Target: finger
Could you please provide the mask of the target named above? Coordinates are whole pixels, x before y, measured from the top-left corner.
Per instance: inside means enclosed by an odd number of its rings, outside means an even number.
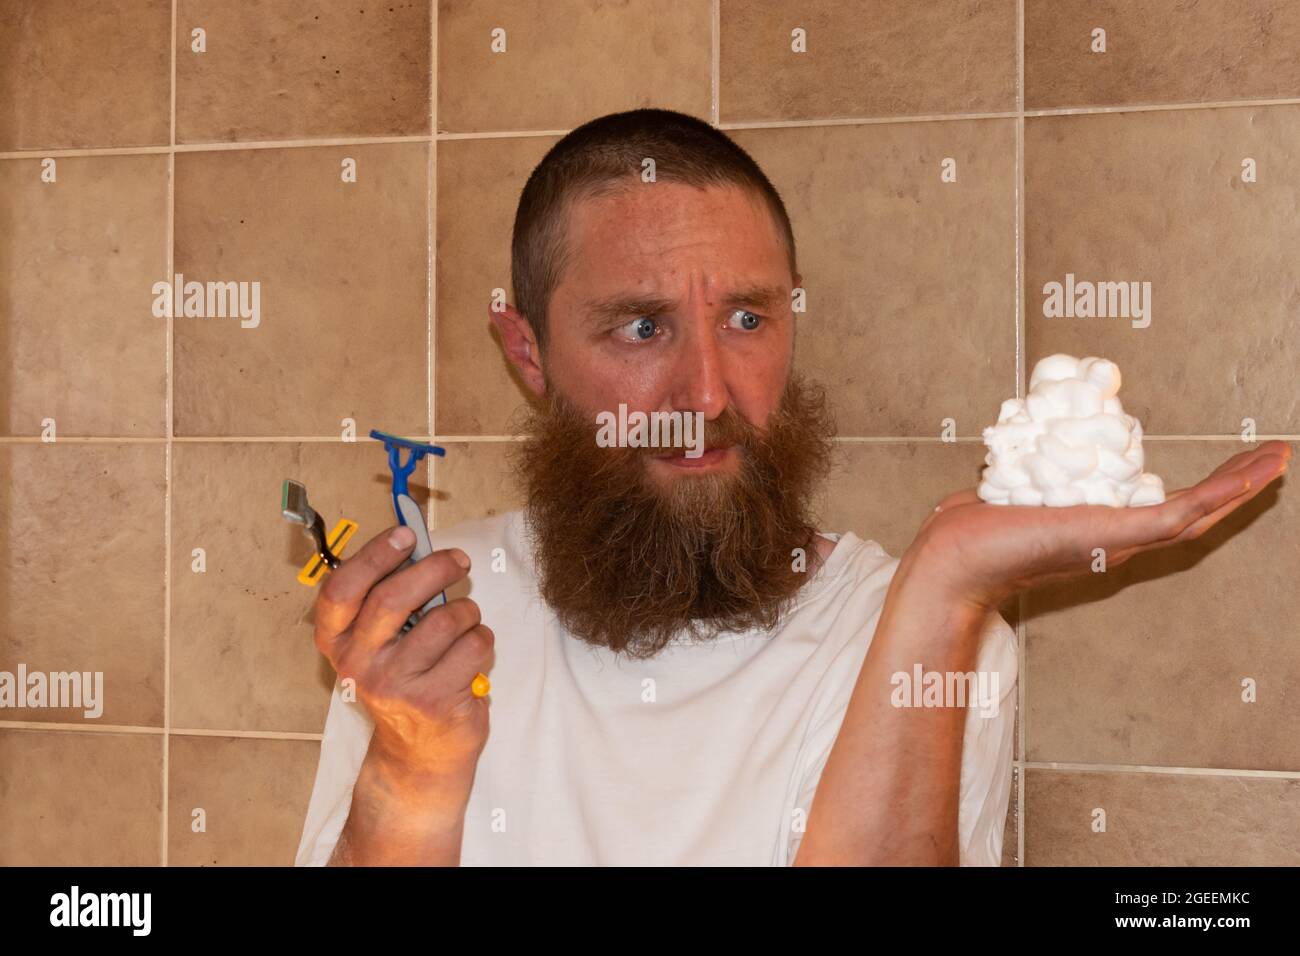
[[[317,646],[333,660],[332,652],[335,640],[352,625],[369,591],[377,582],[390,573],[408,557],[415,543],[415,535],[408,527],[396,526],[370,539],[362,549],[329,574],[317,598],[314,614]]]
[[[436,551],[414,564],[400,570],[375,585],[366,599],[350,631],[350,639],[362,647],[376,649],[392,639],[413,612],[420,609],[439,593],[466,576],[470,560],[459,548]]]
[[[1289,462],[1293,454],[1293,450],[1288,442],[1277,439],[1272,439],[1259,446],[1258,450],[1271,454],[1276,454],[1282,456],[1285,462]]]
[[[1160,504],[1133,508],[1114,509],[1106,516],[1102,544],[1108,553],[1118,553],[1130,548],[1140,548],[1174,540],[1186,527],[1209,514],[1248,489],[1248,476],[1237,472],[1231,472],[1214,478],[1209,478]]]
[[[1250,487],[1247,491],[1223,505],[1208,515],[1196,521],[1182,532],[1175,540],[1180,541],[1195,539],[1202,535],[1228,514],[1240,507],[1258,495],[1270,484],[1282,476],[1287,471],[1287,463],[1285,459],[1281,459],[1280,463],[1269,470],[1260,467],[1263,478],[1252,478]]]
[[[457,698],[467,694],[472,696],[471,684],[478,673],[490,671],[495,643],[495,633],[486,625],[478,624],[457,638],[432,668],[418,678],[422,683],[422,689],[434,696]]]
[[[1206,516],[1195,521],[1173,538],[1132,546],[1112,555],[1109,560],[1112,565],[1117,565],[1140,553],[1165,547],[1195,537],[1254,496],[1260,489],[1249,488],[1222,505]]]
[[[1225,472],[1238,469],[1245,465],[1249,465],[1251,459],[1270,453],[1261,446],[1243,451],[1231,456],[1215,468],[1208,477],[1213,477]]]
[[[460,636],[477,626],[481,621],[481,612],[477,603],[470,598],[459,598],[428,611],[410,632],[404,635],[395,648],[392,665],[399,676],[404,678],[425,673],[438,663],[450,647]]]
[[[1179,536],[1197,522],[1213,514],[1243,496],[1254,486],[1259,486],[1274,477],[1285,464],[1281,456],[1269,455],[1255,460],[1248,466],[1206,479],[1173,500],[1167,500],[1164,504],[1133,509],[1120,509],[1112,516],[1111,525],[1115,534],[1107,550],[1119,552],[1129,548],[1154,546],[1179,540]]]
[[[1241,471],[1252,466],[1255,461],[1265,456],[1282,454],[1281,449],[1285,449],[1287,458],[1290,453],[1289,448],[1283,443],[1275,441],[1270,441],[1263,446],[1236,454],[1223,462],[1202,481],[1224,474]],[[1193,488],[1184,488],[1166,494],[1166,501],[1173,500],[1187,493]]]

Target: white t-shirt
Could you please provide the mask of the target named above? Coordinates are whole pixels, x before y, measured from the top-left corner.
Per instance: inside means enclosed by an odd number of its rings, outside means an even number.
[[[838,731],[899,560],[851,533],[827,535],[837,546],[803,589],[777,631],[728,634],[704,644],[675,641],[649,661],[621,660],[566,633],[539,595],[520,510],[434,532],[434,548],[460,547],[473,561],[469,579],[448,592],[449,599],[469,594],[496,635],[490,706],[490,731],[476,771],[465,817],[461,865],[788,865],[793,861],[817,784]],[[980,716],[986,708],[973,702],[967,711],[961,767],[959,827],[961,865],[999,865],[1012,769],[1017,645],[1014,631],[994,612],[984,629],[975,670],[999,673],[997,716]],[[348,817],[351,794],[374,727],[361,702],[343,702],[337,681],[323,733],[320,762],[295,865],[326,865]]]

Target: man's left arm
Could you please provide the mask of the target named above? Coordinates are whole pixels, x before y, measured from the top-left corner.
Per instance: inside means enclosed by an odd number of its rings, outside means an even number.
[[[916,571],[914,562],[906,554],[892,578],[876,629],[816,791],[794,865],[957,865],[961,860],[958,826],[963,750],[969,707],[956,706],[895,706],[894,674],[902,672],[912,679],[919,664],[921,673],[966,674],[974,671],[989,612],[978,607],[937,600]],[[985,768],[994,777],[1006,772]],[[996,720],[1011,719],[1011,714],[1001,714]]]
[[[1001,866],[1016,748],[1016,720],[1019,645],[1015,631],[997,611],[989,613],[981,639],[974,673],[981,682],[977,700],[968,701],[961,762],[958,828],[960,866]]]
[[[960,862],[958,820],[965,707],[895,707],[891,701],[891,676],[898,672],[966,673],[974,670],[982,626],[989,612],[1011,596],[1033,587],[1089,573],[1099,547],[1112,568],[1145,551],[1196,539],[1287,471],[1290,447],[1276,439],[1230,457],[1197,485],[1171,493],[1163,504],[1132,508],[1082,505],[1058,508],[989,505],[972,488],[950,495],[926,518],[892,578],[878,624],[813,800],[795,865],[953,865]]]

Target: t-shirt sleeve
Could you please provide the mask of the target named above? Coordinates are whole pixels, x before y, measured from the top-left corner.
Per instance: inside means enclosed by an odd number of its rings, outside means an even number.
[[[996,695],[990,682],[988,702],[972,701],[967,710],[961,762],[958,830],[960,866],[1001,866],[1002,843],[1013,769],[1018,646],[1016,633],[996,611],[990,613],[982,630],[976,665],[977,673],[997,674]],[[803,752],[809,755],[802,768],[795,804],[805,822],[814,800],[816,789],[847,709],[848,696],[810,732]],[[804,826],[790,828],[785,864],[793,864],[804,834]],[[850,694],[856,678],[849,682]],[[990,702],[996,696],[996,708]]]
[[[349,814],[353,787],[358,776],[373,732],[373,722],[361,703],[344,700],[341,693],[341,681],[336,679],[322,737],[319,764],[295,861],[295,866],[325,866],[332,854]]]

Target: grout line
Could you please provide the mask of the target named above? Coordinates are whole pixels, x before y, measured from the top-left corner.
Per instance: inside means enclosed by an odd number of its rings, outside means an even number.
[[[427,432],[432,437],[435,427],[436,348],[435,304],[436,286],[437,143],[438,55],[438,0],[430,0],[430,139],[427,172],[427,232],[428,248],[426,258],[427,333],[426,352],[427,367],[426,386]],[[426,483],[428,494],[425,516],[426,524],[431,531],[437,527],[436,513],[437,497],[434,492],[436,475],[435,455],[427,455],[426,460]]]
[[[34,149],[14,151],[0,151],[0,160],[35,160],[49,158],[69,158],[132,155],[164,155],[173,152],[169,145],[157,145],[155,146],[84,148]]]
[[[433,443],[449,443],[453,442],[462,443],[517,442],[526,440],[527,435],[495,435],[483,436],[461,435],[434,436]]]
[[[1014,274],[1015,334],[1014,338],[1015,384],[1015,396],[1023,398],[1026,391],[1026,309],[1024,297],[1025,255],[1024,223],[1025,217],[1025,130],[1023,108],[1023,48],[1022,44],[1018,95],[1022,108],[1015,122],[1015,180],[1013,189],[1014,219]],[[1018,29],[1023,29],[1023,19]]]
[[[725,131],[858,126],[891,125],[927,122],[955,122],[994,119],[1014,119],[1018,115],[1014,110],[947,114],[926,114],[782,120],[737,121],[721,124],[719,128]]]
[[[173,736],[191,736],[283,740],[322,740],[322,733],[206,729],[144,726],[136,725],[100,725],[27,721],[0,721],[0,730],[30,730],[98,734],[124,734],[151,735],[169,739]]]
[[[718,129],[720,125],[720,0],[711,0],[710,10],[711,30],[710,108],[711,124]]]
[[[168,823],[169,811],[169,736],[171,709],[170,665],[172,581],[172,494],[174,415],[174,317],[168,316],[166,326],[165,378],[166,384],[165,409],[164,558],[163,686],[164,690],[164,723],[162,739],[162,784],[160,824],[161,867],[167,867],[169,863]],[[177,119],[176,90],[177,0],[171,0],[170,102],[168,168],[167,237],[167,277],[175,275],[175,152]]]
[[[7,720],[0,720],[0,730],[38,730],[56,732],[74,732],[165,735],[165,728],[134,725],[90,724],[37,721]]]
[[[12,151],[0,152],[0,160],[9,159],[21,160],[27,159],[94,157],[100,156],[166,154],[181,152],[207,152],[373,145],[396,143],[429,142],[431,135],[377,137],[355,136],[326,137],[315,139],[260,140],[146,146]]]
[[[119,155],[162,154],[180,152],[206,152],[236,150],[346,146],[470,139],[552,137],[565,135],[569,129],[505,130],[435,133],[431,135],[367,137],[349,136],[310,139],[223,142],[127,147],[108,147],[12,150],[0,152],[0,160],[19,160]],[[1024,111],[930,114],[850,118],[822,118],[803,120],[714,123],[721,130],[762,129],[974,120],[978,119],[1100,115],[1118,113],[1139,113],[1300,105],[1300,98],[1277,98],[1158,104],[1142,104],[1096,107],[1071,107]]]
[[[346,439],[340,435],[329,436],[316,435],[312,436],[295,436],[291,435],[271,436],[185,436],[172,438],[174,442],[190,444],[237,443],[243,444],[258,443],[290,443],[355,444],[362,439]],[[425,440],[425,435],[406,435],[416,440]],[[363,438],[368,441],[368,432]]]
[[[1097,115],[1117,113],[1140,112],[1162,112],[1188,110],[1243,108],[1266,106],[1300,105],[1300,98],[1288,98],[1231,100],[1222,100],[1202,102],[1185,102],[1162,104],[1138,104],[1086,107],[1061,107],[1026,111],[1025,115],[1034,117],[1047,116]]]
[[[1017,794],[1016,813],[1016,830],[1015,834],[1016,844],[1016,866],[1023,868],[1025,864],[1025,805],[1026,773],[1023,761],[1016,761]]]
[[[179,152],[210,152],[255,149],[307,148],[321,148],[343,146],[355,146],[430,142],[432,137],[428,134],[407,136],[351,137],[346,136],[300,139],[255,141],[238,141],[215,143],[176,145],[175,150]]]
[[[462,132],[438,132],[434,138],[439,141],[483,139],[518,138],[561,137],[572,130],[567,128],[556,129],[529,129]]]
[[[1206,434],[1200,435],[1143,435],[1143,440],[1167,441],[1190,440],[1212,441],[1217,440],[1242,442],[1240,433],[1223,435]],[[1257,434],[1255,443],[1271,440],[1296,441],[1300,440],[1297,435],[1277,434],[1265,435]]]
[[[88,444],[164,444],[169,440],[165,437],[121,436],[113,437],[85,436],[65,436],[59,435],[53,444],[73,443]],[[0,444],[39,444],[46,443],[38,436],[0,436]],[[166,403],[164,397],[164,409]]]
[[[1025,24],[1024,0],[1017,0],[1017,116],[1015,126],[1016,145],[1014,194],[1015,274],[1015,354],[1016,396],[1023,399],[1026,382],[1026,321],[1023,291],[1025,246],[1024,236],[1025,202],[1025,177],[1024,156],[1025,134],[1024,42]],[[1027,655],[1026,644],[1027,630],[1026,621],[1028,606],[1027,595],[1023,592],[1017,595],[1017,631],[1018,677],[1017,700],[1018,730],[1016,744],[1017,767],[1016,850],[1017,867],[1025,867],[1025,773],[1024,766],[1026,745],[1027,695],[1026,687]]]
[[[1170,766],[1072,763],[1066,762],[1035,762],[1025,762],[1026,769],[1051,771],[1070,772],[1149,774],[1284,779],[1300,780],[1300,771],[1286,771]]]
[[[171,728],[168,732],[170,736],[209,737],[216,737],[246,739],[289,740],[310,740],[319,741],[323,739],[323,733],[257,731],[235,730],[214,730],[190,728]]]

